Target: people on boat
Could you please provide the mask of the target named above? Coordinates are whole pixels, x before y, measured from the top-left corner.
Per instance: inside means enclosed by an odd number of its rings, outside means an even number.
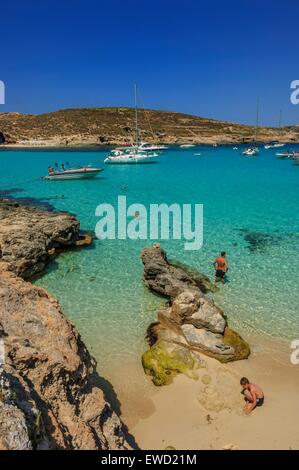
[[[49,166],[48,169],[48,173],[53,173],[54,172],[54,168],[51,166]]]
[[[65,171],[65,166],[63,163],[61,166],[61,171]]]
[[[215,276],[215,285],[220,279],[223,285],[225,282],[225,276],[229,268],[228,263],[226,259],[226,252],[222,251],[219,257],[217,257],[213,263],[213,265],[216,271]]]
[[[261,407],[264,403],[264,394],[260,386],[256,384],[250,382],[247,377],[242,377],[240,381],[240,385],[242,386],[242,393],[246,402],[244,409],[245,414],[249,415],[256,407]]]

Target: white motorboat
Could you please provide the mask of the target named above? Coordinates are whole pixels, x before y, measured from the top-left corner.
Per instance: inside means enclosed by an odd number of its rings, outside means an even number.
[[[255,156],[259,154],[259,149],[256,147],[249,147],[245,149],[242,153],[242,155],[247,156]]]
[[[264,147],[265,149],[278,148],[282,147],[286,144],[282,143],[276,142],[271,142],[269,143],[264,145]]]
[[[87,167],[75,167],[69,168],[64,170],[58,171],[53,170],[48,172],[48,175],[43,178],[49,180],[69,180],[90,179],[95,178],[103,169],[99,168]]]
[[[277,153],[276,154],[277,158],[280,159],[284,159],[291,158],[294,154],[294,152],[286,151],[287,152]]]
[[[180,145],[180,148],[188,148],[195,147],[195,144],[184,144]]]
[[[158,151],[167,149],[168,147],[164,145],[158,145],[152,144],[145,142],[141,142],[138,147],[138,150],[141,151]]]

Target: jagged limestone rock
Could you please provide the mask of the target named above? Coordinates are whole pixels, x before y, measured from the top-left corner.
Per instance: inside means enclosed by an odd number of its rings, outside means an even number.
[[[143,355],[143,364],[146,372],[152,374],[154,383],[161,385],[171,383],[172,377],[185,368],[180,361],[180,367],[175,367],[172,355],[174,351],[170,348],[169,343],[173,345],[175,349],[183,347],[191,352],[202,353],[223,362],[245,359],[250,355],[250,349],[248,344],[240,335],[227,327],[227,320],[222,310],[216,306],[212,300],[203,293],[195,279],[186,271],[173,265],[167,261],[166,252],[157,244],[143,250],[141,256],[144,267],[144,273],[143,278],[146,285],[152,290],[167,297],[169,301],[169,306],[162,309],[158,312],[158,323],[149,328],[148,336],[151,340],[150,343],[151,349]],[[169,363],[165,368],[168,353],[170,354]],[[190,364],[187,360],[186,364],[187,370]],[[159,344],[163,346],[161,352]],[[164,341],[168,344],[166,348]]]

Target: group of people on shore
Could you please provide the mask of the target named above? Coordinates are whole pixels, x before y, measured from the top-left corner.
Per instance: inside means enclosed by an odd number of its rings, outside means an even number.
[[[245,403],[244,410],[245,414],[249,415],[256,407],[261,407],[264,403],[264,394],[260,386],[256,384],[250,382],[248,378],[242,377],[240,381],[240,384],[242,388],[242,392],[241,392],[244,396]],[[213,263],[215,270],[215,284],[220,281],[224,284],[229,267],[226,257],[226,252],[222,250],[221,255],[217,257]]]

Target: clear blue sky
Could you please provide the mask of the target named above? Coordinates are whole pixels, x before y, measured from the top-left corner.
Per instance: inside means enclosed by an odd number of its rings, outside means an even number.
[[[6,105],[0,105],[0,111],[13,111],[39,113],[70,107],[129,106],[133,105],[133,82],[138,81],[145,107],[183,112],[220,119],[248,123],[255,123],[256,98],[260,99],[262,124],[277,125],[281,107],[283,111],[283,124],[299,123],[299,105],[295,106],[290,103],[290,82],[299,78],[299,0],[179,0],[69,0],[12,0],[1,4],[0,38],[1,46],[0,79],[6,83]]]

